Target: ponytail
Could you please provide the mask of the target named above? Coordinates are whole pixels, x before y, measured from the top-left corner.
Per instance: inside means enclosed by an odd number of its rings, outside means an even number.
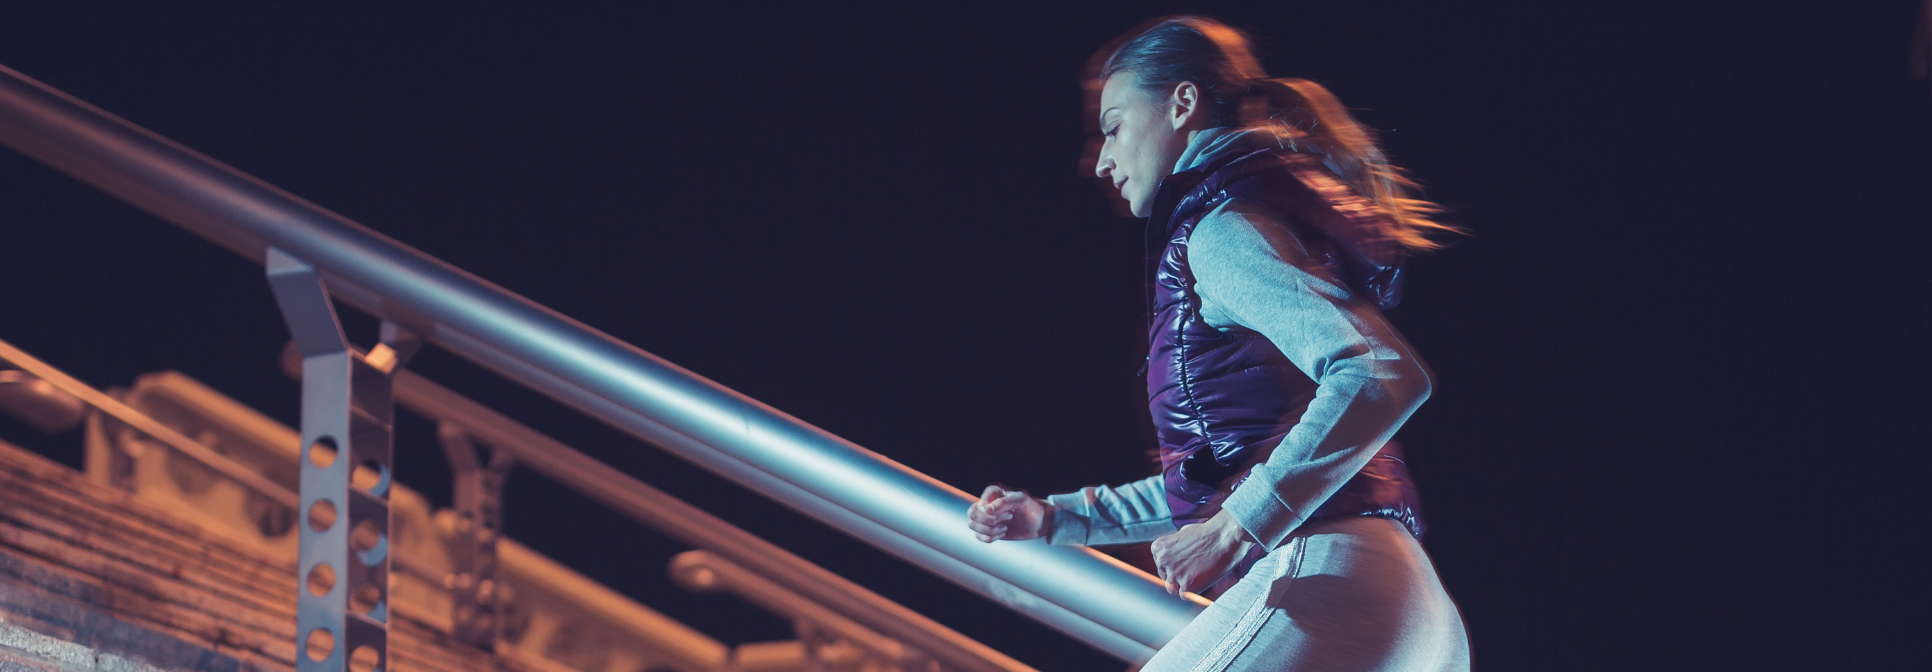
[[[1359,124],[1335,96],[1323,86],[1301,78],[1255,79],[1248,86],[1251,104],[1244,106],[1243,126],[1272,131],[1285,149],[1321,156],[1326,167],[1361,196],[1374,203],[1387,214],[1395,226],[1384,235],[1409,251],[1433,250],[1442,246],[1428,235],[1443,232],[1461,233],[1461,229],[1432,220],[1442,209],[1432,202],[1409,196],[1421,187],[1401,169],[1389,163],[1370,130]]]

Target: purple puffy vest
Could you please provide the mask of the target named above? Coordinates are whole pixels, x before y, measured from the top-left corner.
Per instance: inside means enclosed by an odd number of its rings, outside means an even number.
[[[1271,148],[1249,153],[1234,152],[1201,167],[1172,175],[1161,182],[1148,225],[1150,338],[1147,378],[1149,403],[1160,446],[1161,469],[1177,526],[1211,517],[1246,467],[1263,461],[1299,419],[1318,387],[1261,334],[1238,327],[1224,333],[1203,321],[1188,260],[1188,240],[1201,218],[1228,199],[1239,198],[1265,203],[1288,215],[1288,224],[1309,252],[1355,292],[1386,310],[1399,300],[1403,251],[1380,233],[1388,230],[1382,214],[1329,172],[1316,156]],[[1391,441],[1345,486],[1307,518],[1308,522],[1351,515],[1395,518],[1420,539],[1424,529],[1418,497],[1398,446]]]

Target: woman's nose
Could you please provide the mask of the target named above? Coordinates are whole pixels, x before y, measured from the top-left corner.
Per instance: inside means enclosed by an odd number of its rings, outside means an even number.
[[[1097,177],[1104,178],[1109,177],[1115,165],[1113,159],[1108,155],[1102,154],[1096,162],[1095,173]]]

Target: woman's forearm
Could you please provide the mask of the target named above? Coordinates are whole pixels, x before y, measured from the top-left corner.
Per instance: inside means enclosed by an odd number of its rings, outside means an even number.
[[[1343,363],[1325,377],[1306,413],[1267,460],[1253,468],[1248,479],[1223,503],[1223,509],[1265,547],[1279,546],[1306,518],[1366,465],[1430,393],[1426,375],[1419,365],[1375,363],[1382,370],[1368,375],[1355,371],[1354,363]]]
[[[1046,537],[1050,544],[1099,545],[1144,542],[1174,530],[1161,476],[1156,476],[1118,486],[1092,486],[1073,492],[1049,496],[1046,500],[1050,508]]]

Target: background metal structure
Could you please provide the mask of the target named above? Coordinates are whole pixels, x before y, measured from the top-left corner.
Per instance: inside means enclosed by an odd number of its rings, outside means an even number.
[[[504,626],[502,610],[505,589],[496,576],[496,544],[501,535],[502,486],[515,462],[508,451],[492,450],[485,459],[462,427],[443,421],[438,427],[438,437],[454,476],[455,531],[460,541],[452,551],[457,572],[449,578],[452,595],[452,621],[456,638],[487,650],[493,650]]]
[[[35,358],[4,340],[0,340],[0,361],[15,366],[38,381],[42,381],[92,407],[108,417],[160,442],[279,504],[292,508],[298,505],[297,494],[244,466],[132,408],[112,397]]]
[[[671,560],[668,570],[672,579],[690,590],[702,592],[731,592],[770,611],[791,618],[798,641],[804,643],[808,651],[821,650],[827,646],[856,646],[884,659],[894,661],[900,669],[915,671],[943,669],[925,652],[874,632],[855,622],[730,561],[704,550],[692,550],[680,554]],[[814,651],[814,659],[836,658],[836,653]]]
[[[1206,601],[1168,596],[1156,579],[1091,550],[1032,542],[981,545],[965,528],[962,515],[972,496],[658,358],[9,69],[0,68],[0,142],[255,260],[266,261],[270,245],[313,264],[337,298],[425,336],[430,341],[1069,634],[1128,661],[1142,661],[1189,622]]]

